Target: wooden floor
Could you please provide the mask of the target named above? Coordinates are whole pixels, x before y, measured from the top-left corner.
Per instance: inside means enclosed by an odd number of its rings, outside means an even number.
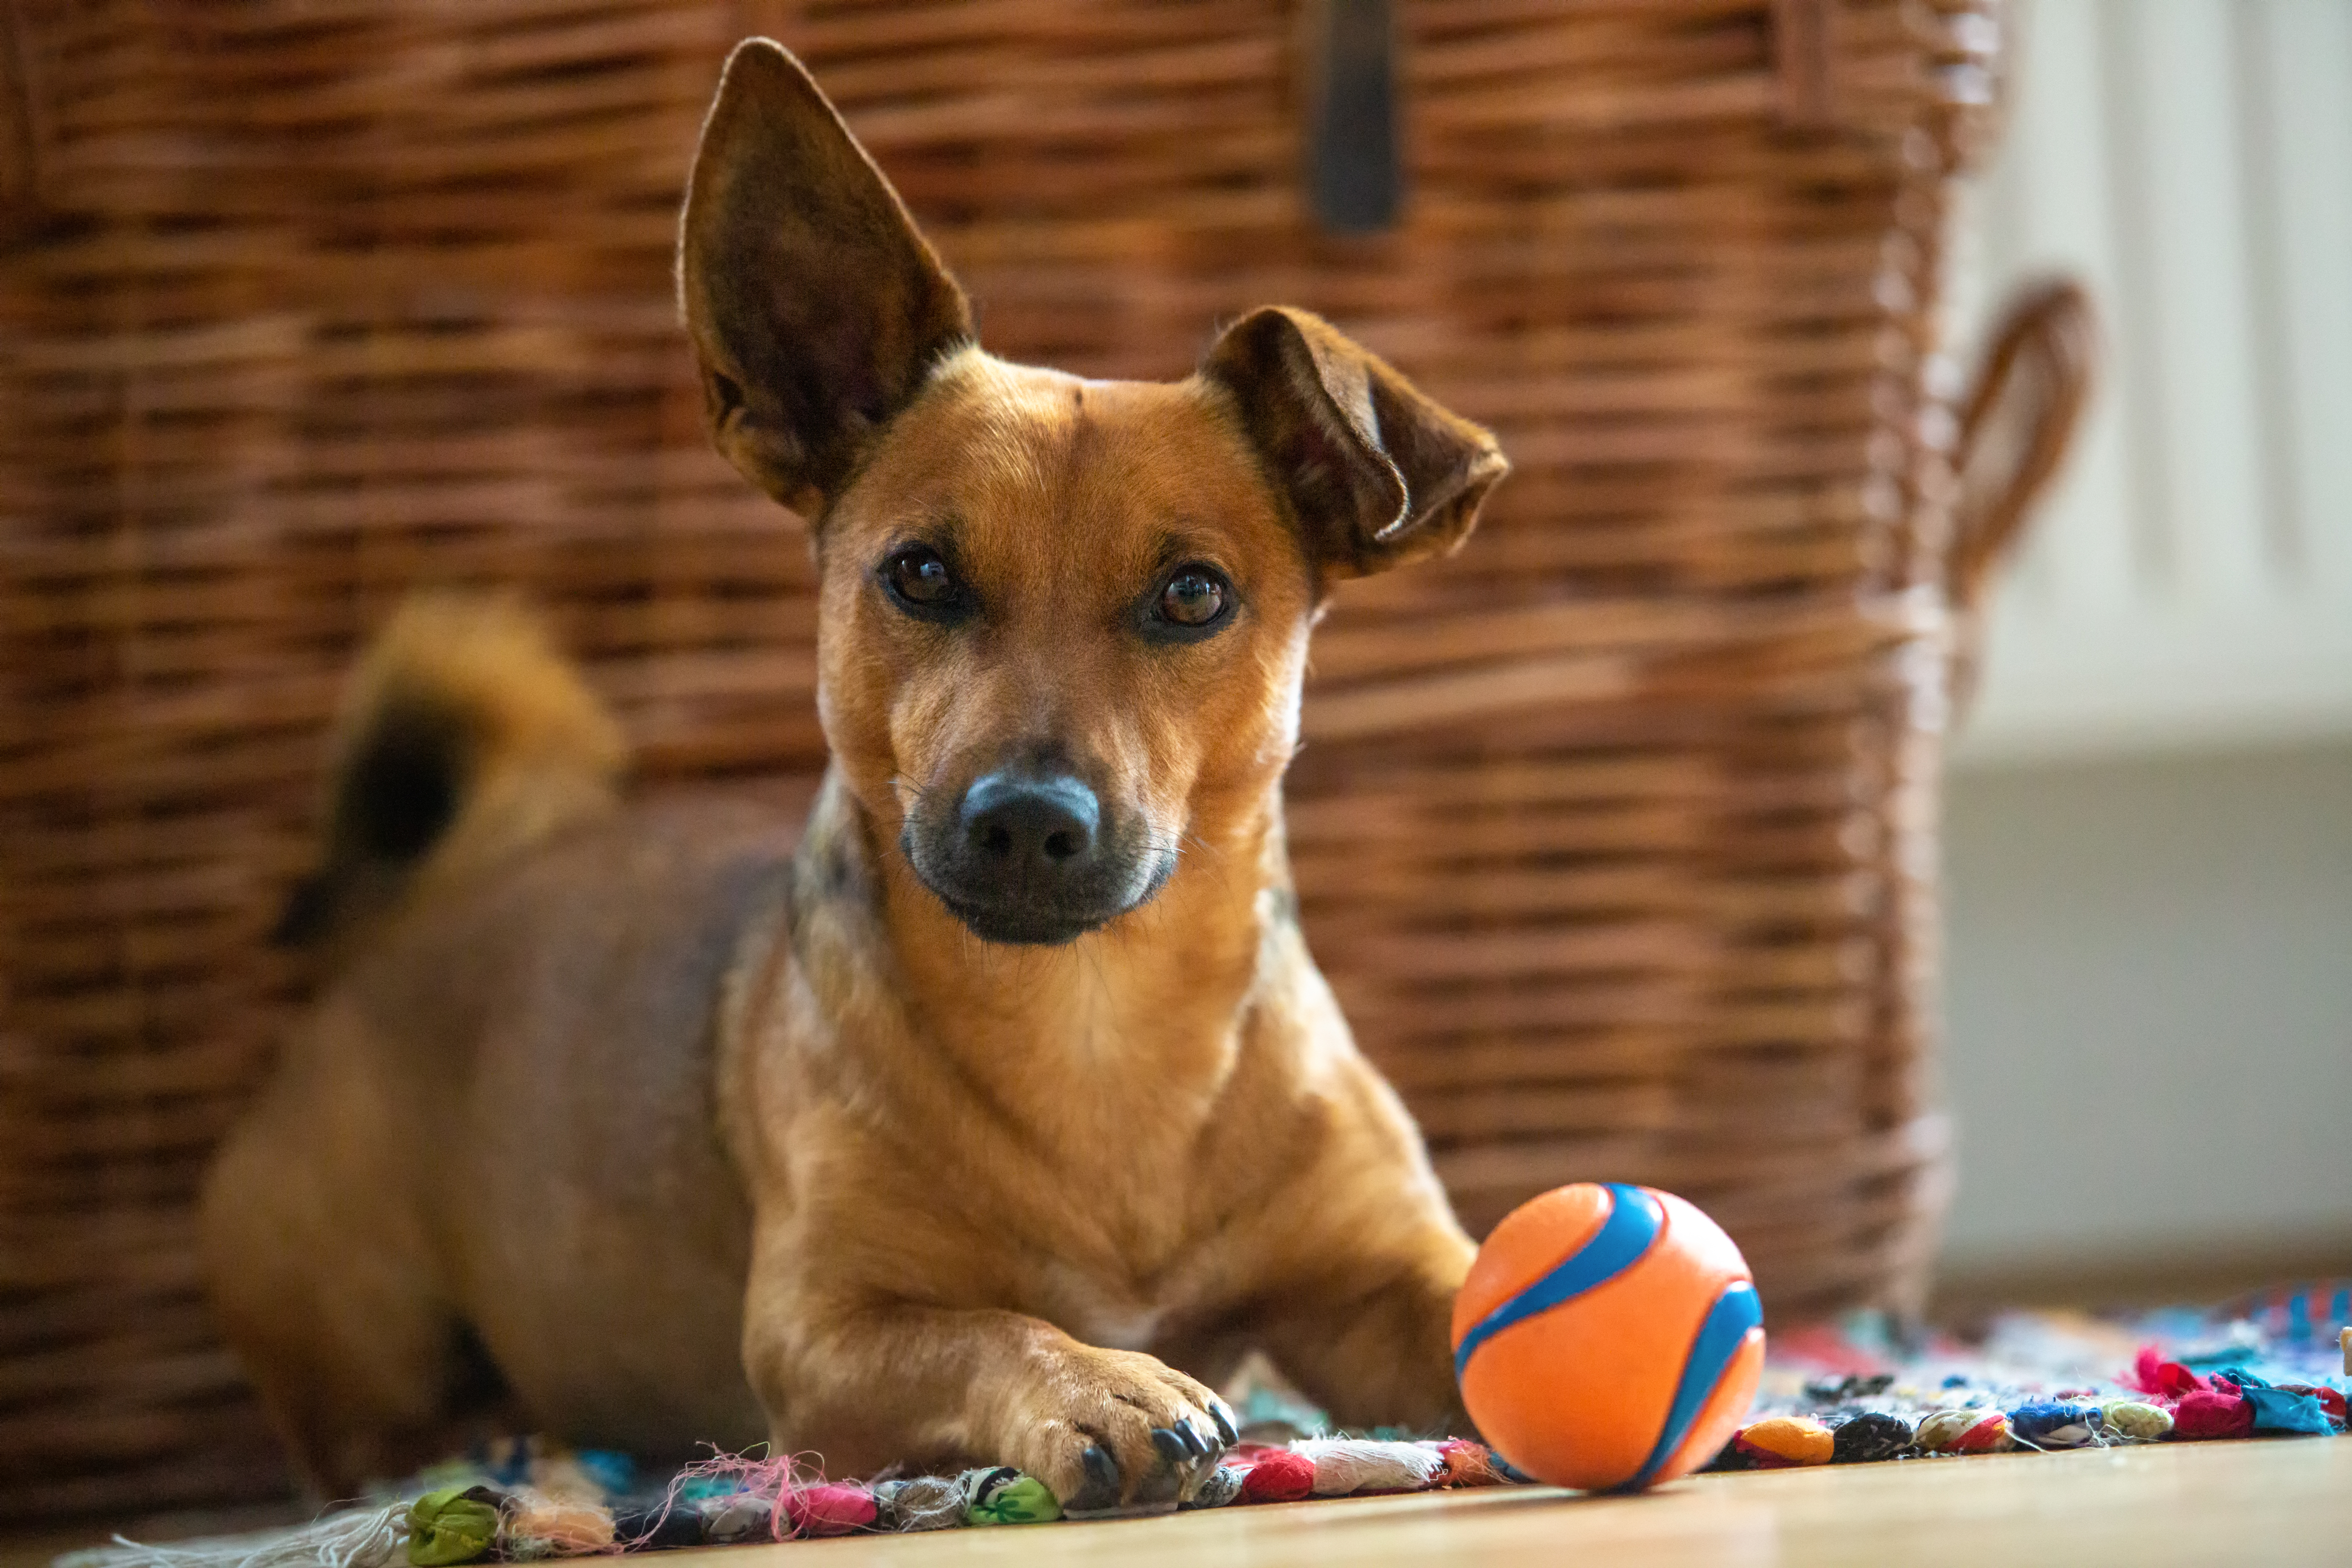
[[[2148,1568],[2159,1564],[2352,1564],[2352,1437],[2241,1441],[2047,1455],[1986,1457],[1697,1478],[1643,1498],[1605,1500],[1517,1488],[1235,1509],[1150,1520],[1005,1527],[665,1554],[662,1568],[831,1568],[1115,1564],[1122,1568],[1382,1568],[1389,1564],[1589,1565],[1597,1568],[1743,1568],[1770,1564],[1916,1568],[1948,1563],[1976,1568]]]
[[[970,1529],[920,1536],[871,1537],[662,1554],[660,1568],[961,1568],[961,1564],[1118,1565],[1121,1568],[1381,1568],[1389,1564],[1591,1565],[1594,1568],[1759,1568],[1768,1564],[1867,1568],[2156,1568],[2168,1564],[2352,1564],[2352,1437],[2267,1440],[1897,1463],[1696,1478],[1644,1498],[1603,1500],[1522,1488],[1233,1509],[1152,1520]],[[0,1568],[39,1568],[53,1551],[91,1542],[76,1535],[0,1541]]]

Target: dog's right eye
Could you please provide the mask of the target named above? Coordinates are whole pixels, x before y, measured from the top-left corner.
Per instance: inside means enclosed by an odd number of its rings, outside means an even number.
[[[959,613],[965,606],[965,592],[939,552],[925,545],[908,545],[894,551],[884,560],[879,575],[887,593],[904,611],[927,619],[937,619]]]

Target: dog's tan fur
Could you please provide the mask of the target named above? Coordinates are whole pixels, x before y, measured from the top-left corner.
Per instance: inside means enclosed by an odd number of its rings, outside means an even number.
[[[1073,1502],[1168,1495],[1232,1437],[1211,1385],[1256,1345],[1346,1422],[1436,1426],[1458,1419],[1446,1341],[1451,1299],[1471,1256],[1400,1103],[1357,1051],[1294,922],[1279,810],[1310,627],[1332,581],[1457,545],[1504,465],[1492,442],[1312,316],[1260,310],[1223,333],[1197,376],[1178,384],[1096,382],[998,361],[972,347],[964,299],[795,61],[757,40],[737,52],[706,131],[683,225],[680,288],[718,444],[754,482],[813,518],[820,570],[820,705],[835,762],[803,835],[747,803],[616,804],[610,729],[579,684],[506,609],[427,602],[395,623],[359,679],[324,874],[309,913],[333,975],[264,1100],[224,1151],[205,1196],[206,1246],[223,1318],[310,1478],[327,1490],[414,1463],[469,1415],[650,1452],[768,1439],[845,1473],[956,1458],[1020,1465]],[[1061,946],[983,941],[932,892],[900,843],[989,768],[1033,752],[1074,758],[1166,873],[1143,900]],[[413,731],[459,782],[450,819],[406,855],[369,839],[366,790]],[[950,630],[893,609],[874,564],[912,528],[947,538],[985,614]],[[1132,608],[1174,559],[1221,568],[1241,606],[1216,636],[1169,645],[1137,636]]]

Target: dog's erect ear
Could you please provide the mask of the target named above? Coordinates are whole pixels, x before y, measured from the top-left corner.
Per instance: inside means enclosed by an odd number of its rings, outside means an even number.
[[[909,402],[940,359],[972,336],[968,303],[888,184],[799,62],[777,43],[753,37],[734,49],[704,128],[682,219],[678,276],[681,306],[703,380],[706,419],[718,448],[759,487],[812,518],[835,498],[870,435]]]
[[[1246,430],[1304,528],[1310,553],[1332,578],[1365,575],[1454,549],[1469,535],[1486,495],[1509,468],[1491,434],[1431,402],[1386,363],[1311,313],[1268,307],[1254,312],[1223,332],[1205,360],[1202,373],[1236,399]]]

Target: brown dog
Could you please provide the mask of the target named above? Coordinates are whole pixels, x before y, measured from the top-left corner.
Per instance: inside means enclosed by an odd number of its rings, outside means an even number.
[[[310,1479],[327,1490],[411,1465],[479,1416],[647,1453],[767,1440],[845,1473],[957,1458],[1018,1465],[1076,1506],[1170,1498],[1234,1436],[1212,1385],[1255,1345],[1346,1423],[1435,1427],[1458,1418],[1447,1343],[1450,1301],[1472,1256],[1399,1102],[1360,1056],[1294,923],[1279,810],[1309,631],[1333,581],[1452,549],[1506,465],[1494,443],[1314,317],[1270,308],[1239,320],[1182,383],[1097,382],[999,361],[972,346],[967,304],[877,172],[791,56],[761,40],[735,52],[704,133],[684,218],[679,284],[717,444],[757,486],[812,519],[821,571],[821,710],[835,762],[795,852],[788,827],[749,804],[619,805],[614,728],[514,612],[454,601],[413,605],[362,667],[341,738],[325,869],[289,915],[327,946],[332,978],[266,1096],[221,1155],[205,1199],[205,1244],[223,1319]]]

